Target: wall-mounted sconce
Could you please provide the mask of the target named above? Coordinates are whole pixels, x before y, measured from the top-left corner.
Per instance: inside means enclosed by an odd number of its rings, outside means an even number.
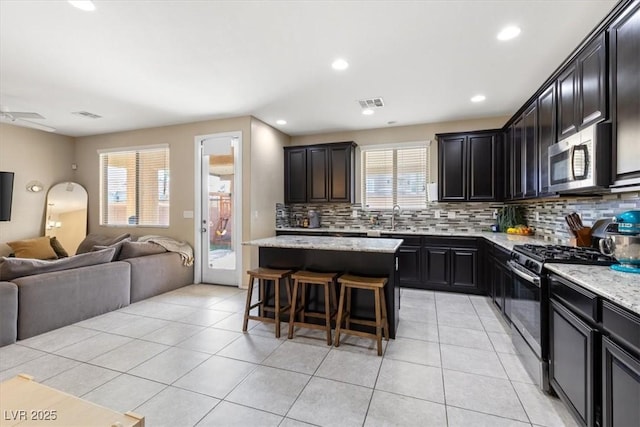
[[[44,185],[41,182],[37,181],[31,181],[27,184],[26,189],[30,192],[34,192],[36,193],[41,191],[44,189]]]

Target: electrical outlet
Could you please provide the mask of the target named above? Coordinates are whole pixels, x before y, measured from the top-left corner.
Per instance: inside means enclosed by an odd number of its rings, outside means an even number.
[[[496,209],[494,209],[493,212],[492,217],[493,219],[497,219],[498,214],[498,210]]]
[[[358,218],[358,213],[357,209],[353,209],[352,212],[352,217],[354,218]]]
[[[456,218],[456,214],[455,211],[449,211],[447,214],[447,218],[450,219],[454,219]]]
[[[434,217],[435,219],[439,219],[440,217],[440,210],[435,210],[434,213]]]
[[[535,220],[536,222],[540,221],[539,211],[538,213],[537,210],[534,214]]]
[[[194,212],[189,210],[185,210],[184,212],[183,210],[183,218],[187,219],[190,218],[194,218]]]

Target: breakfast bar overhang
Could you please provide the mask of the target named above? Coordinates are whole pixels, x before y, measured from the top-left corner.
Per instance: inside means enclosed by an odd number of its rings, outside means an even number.
[[[336,272],[342,274],[348,273],[363,276],[379,277],[386,276],[388,280],[385,290],[388,318],[391,338],[395,338],[400,300],[400,293],[397,270],[397,251],[404,240],[387,238],[365,238],[314,236],[277,236],[245,242],[242,244],[259,247],[259,267],[298,270],[309,270],[319,272]],[[352,299],[352,313],[354,317],[374,319],[374,300],[368,293],[354,292]]]

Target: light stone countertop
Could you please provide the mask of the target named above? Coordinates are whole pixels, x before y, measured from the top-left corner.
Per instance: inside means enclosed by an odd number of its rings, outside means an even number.
[[[367,236],[367,233],[379,233],[380,237],[384,238],[389,235],[425,236],[444,237],[448,236],[457,237],[483,237],[488,240],[503,247],[508,250],[512,250],[514,245],[529,243],[542,245],[550,243],[537,236],[527,236],[488,232],[474,231],[450,231],[428,230],[395,230],[397,231],[373,229],[371,230],[366,229],[334,228],[277,228],[276,231],[289,231],[311,235],[317,233],[358,233]]]
[[[287,235],[264,238],[241,243],[245,245],[263,247],[287,248],[342,251],[367,252],[390,253],[395,253],[402,243],[403,239],[380,238],[350,237],[315,236],[301,235]]]
[[[639,315],[640,315],[640,274],[619,272],[604,266],[595,266],[568,264],[562,264],[546,263],[545,268],[597,294],[602,296],[615,303]]]

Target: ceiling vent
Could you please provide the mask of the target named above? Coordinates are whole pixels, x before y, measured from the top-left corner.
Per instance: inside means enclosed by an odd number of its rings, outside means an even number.
[[[363,99],[358,101],[362,109],[371,109],[383,107],[384,105],[383,99],[379,97],[375,98]]]
[[[79,111],[77,112],[72,112],[72,114],[82,116],[87,118],[96,119],[101,118],[103,117],[96,114],[85,111]]]

